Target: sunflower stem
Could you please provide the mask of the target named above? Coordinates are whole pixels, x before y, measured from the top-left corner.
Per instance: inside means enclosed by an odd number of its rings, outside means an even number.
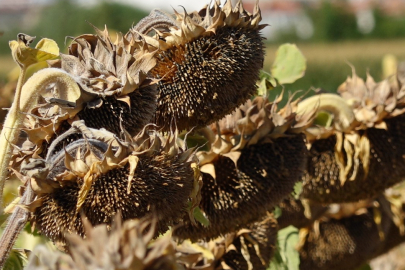
[[[0,138],[0,202],[3,202],[3,190],[6,179],[8,172],[8,166],[11,159],[12,153],[12,145],[17,140],[20,130],[16,129],[22,122],[24,118],[19,116],[20,107],[21,91],[25,76],[26,72],[26,68],[20,68],[20,75],[18,79],[15,96],[15,98],[6,117],[1,133]],[[3,206],[1,203],[0,208],[1,212],[3,212]]]

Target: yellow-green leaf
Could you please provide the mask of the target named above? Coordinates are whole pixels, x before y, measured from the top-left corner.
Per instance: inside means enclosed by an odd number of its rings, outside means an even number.
[[[195,207],[197,208],[194,208],[193,215],[195,219],[203,225],[203,226],[208,227],[210,223],[209,221],[202,212],[200,208],[199,207]]]
[[[276,53],[276,58],[273,64],[271,71],[272,76],[277,80],[279,84],[286,84],[295,82],[298,79],[304,76],[306,68],[306,59],[298,48],[295,44],[284,44],[279,47]]]
[[[31,65],[37,63],[48,60],[56,58],[59,54],[59,50],[58,46],[54,40],[44,38],[38,42],[36,48],[30,48],[21,40],[15,41],[17,40],[10,41],[9,43],[14,61],[22,68],[25,69]]]
[[[315,118],[313,123],[314,125],[318,125],[324,127],[329,127],[331,126],[333,121],[333,117],[330,113],[322,111],[320,113],[319,111]]]
[[[42,38],[37,44],[35,48],[40,51],[44,52],[58,56],[59,54],[59,48],[57,44],[54,40],[46,38]]]

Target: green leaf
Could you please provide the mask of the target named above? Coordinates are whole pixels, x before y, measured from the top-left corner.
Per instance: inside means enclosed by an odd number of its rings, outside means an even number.
[[[299,199],[299,197],[302,191],[302,182],[296,182],[294,186],[294,197],[295,199]]]
[[[281,249],[277,248],[274,255],[272,259],[269,268],[266,270],[288,270],[287,266],[286,266],[280,253],[280,250]],[[278,247],[278,244],[277,245]]]
[[[13,40],[8,43],[11,49],[13,58],[16,63],[22,68],[25,69],[29,67],[30,65],[44,61],[57,58],[59,54],[59,48],[55,41],[45,38],[40,40],[35,48],[31,48],[26,45],[22,40]]]
[[[277,82],[276,81],[272,76],[272,75],[268,73],[263,70],[261,70],[260,73],[260,81],[258,84],[258,95],[261,96],[265,96],[268,92],[269,91],[273,89],[277,86]]]
[[[333,121],[333,117],[332,114],[325,112],[322,111],[318,113],[314,120],[313,124],[325,127],[329,127],[331,126]]]
[[[200,208],[198,207],[197,206],[194,210],[193,214],[194,218],[204,226],[206,227],[209,226],[209,221],[202,212]]]
[[[299,253],[296,248],[299,240],[298,229],[292,226],[290,226],[283,229],[278,232],[278,247],[275,255],[272,261],[268,270],[299,270],[299,266],[300,262]]]
[[[17,270],[23,269],[25,264],[26,264],[29,253],[29,251],[28,250],[20,249],[12,249],[9,256],[4,265],[4,269]]]
[[[275,219],[276,217],[276,219],[280,217],[282,214],[282,209],[280,207],[276,206],[275,207],[275,208],[273,212],[274,216]]]
[[[285,84],[292,83],[304,76],[306,68],[306,59],[298,48],[295,44],[284,44],[279,47],[276,53],[276,58],[271,69],[271,73],[276,80],[277,80],[279,84]]]

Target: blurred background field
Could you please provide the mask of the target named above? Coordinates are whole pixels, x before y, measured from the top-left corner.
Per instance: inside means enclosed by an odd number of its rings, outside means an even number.
[[[352,64],[360,76],[365,77],[368,70],[376,80],[383,79],[382,61],[385,56],[392,55],[399,61],[405,61],[405,0],[380,1],[374,0],[355,0],[339,1],[305,0],[288,1],[272,0],[260,0],[263,22],[270,25],[264,30],[264,36],[267,40],[267,56],[263,68],[268,71],[275,56],[275,51],[280,44],[287,42],[297,43],[307,60],[306,76],[292,85],[287,85],[285,90],[306,90],[312,87],[332,92],[351,74],[351,68],[348,63]],[[208,1],[161,0],[147,1],[97,1],[63,0],[0,0],[0,84],[7,82],[7,73],[16,66],[11,59],[8,41],[16,38],[17,33],[22,32],[40,38],[44,37],[53,38],[63,49],[70,42],[69,38],[83,33],[94,33],[90,23],[101,29],[106,25],[112,30],[125,33],[129,27],[147,14],[152,6],[171,12],[171,7],[177,8],[181,5],[188,9],[203,7]],[[244,6],[252,11],[255,0],[244,0]]]

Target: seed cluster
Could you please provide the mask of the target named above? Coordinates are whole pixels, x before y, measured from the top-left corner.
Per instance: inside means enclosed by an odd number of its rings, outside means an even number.
[[[311,148],[309,157],[307,170],[303,178],[304,183],[302,196],[311,200],[323,203],[334,203],[356,201],[363,199],[375,197],[389,187],[401,181],[405,172],[405,164],[404,159],[405,149],[399,146],[403,141],[401,134],[405,128],[403,123],[405,116],[398,116],[386,120],[387,126],[387,130],[374,128],[370,128],[361,132],[362,136],[366,136],[370,142],[370,162],[368,174],[366,176],[361,159],[356,161],[360,164],[355,180],[348,180],[342,185],[339,177],[340,169],[336,161],[335,152],[336,138],[334,136],[314,142]]]
[[[64,232],[76,232],[84,237],[84,230],[82,222],[83,215],[92,225],[105,224],[112,224],[113,219],[119,212],[124,220],[142,217],[151,211],[157,214],[159,221],[156,233],[162,233],[166,231],[167,227],[184,215],[181,210],[185,208],[187,199],[193,187],[192,177],[193,172],[188,163],[183,161],[178,157],[171,157],[163,152],[152,155],[144,154],[139,156],[139,164],[135,171],[135,176],[131,182],[130,192],[126,191],[129,183],[129,164],[121,168],[113,169],[95,179],[81,208],[80,212],[76,211],[80,188],[83,184],[83,180],[79,179],[62,187],[42,197],[42,205],[37,208],[33,216],[33,220],[43,234],[58,242],[64,242]]]
[[[334,219],[319,224],[319,232],[311,229],[306,236],[305,243],[300,252],[300,269],[355,269],[363,264],[363,262],[375,256],[383,242],[379,235],[379,229],[373,219],[373,210],[369,209],[366,214],[356,215],[338,220]],[[382,225],[382,232],[388,232],[388,228],[391,224],[387,218],[386,223]]]
[[[158,64],[152,71],[154,77],[159,78],[156,117],[156,124],[169,130],[169,123],[176,124],[179,130],[189,129],[195,126],[205,126],[224,117],[256,93],[256,83],[264,56],[262,39],[258,30],[225,27],[217,30],[216,34],[200,38],[157,54]]]
[[[119,134],[124,130],[128,131],[131,134],[137,134],[147,124],[152,120],[153,114],[156,108],[156,104],[155,100],[156,96],[156,91],[155,86],[150,86],[139,89],[141,90],[129,94],[130,104],[118,100],[114,97],[106,97],[101,101],[102,105],[98,107],[86,107],[78,113],[78,118],[85,120],[88,127],[95,128],[104,128],[113,133]]]
[[[253,145],[243,149],[236,165],[231,159],[225,156],[220,156],[213,164],[215,168],[216,176],[215,180],[210,174],[203,173],[203,186],[201,192],[202,199],[200,205],[210,222],[208,228],[198,223],[195,227],[186,223],[175,231],[175,235],[186,239],[197,240],[201,238],[210,239],[241,228],[248,224],[258,220],[270,209],[276,205],[288,194],[292,191],[294,184],[302,174],[304,169],[305,145],[301,136],[285,138],[278,138],[274,143]]]

